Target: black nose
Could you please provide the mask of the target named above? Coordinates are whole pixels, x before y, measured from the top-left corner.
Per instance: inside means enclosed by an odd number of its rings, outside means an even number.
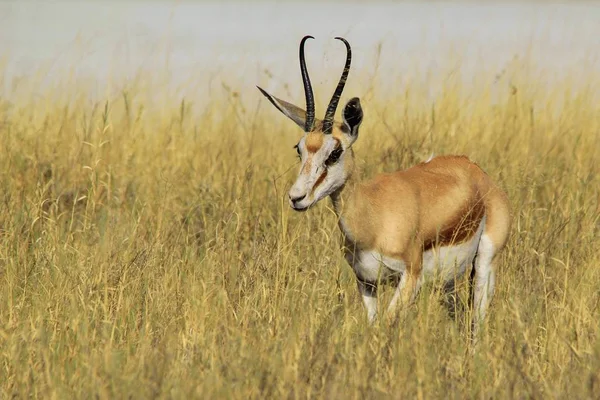
[[[298,202],[302,200],[306,197],[306,194],[298,197],[293,197],[289,196],[290,199],[292,203],[294,203]]]

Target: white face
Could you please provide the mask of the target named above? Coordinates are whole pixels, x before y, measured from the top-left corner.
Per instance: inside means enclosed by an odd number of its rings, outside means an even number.
[[[335,138],[332,134],[326,135],[319,133],[305,134],[296,147],[301,161],[301,166],[298,177],[289,192],[289,201],[292,208],[297,211],[304,211],[320,200],[330,195],[343,185],[347,178],[347,174],[344,164],[346,160],[347,152],[343,142]]]

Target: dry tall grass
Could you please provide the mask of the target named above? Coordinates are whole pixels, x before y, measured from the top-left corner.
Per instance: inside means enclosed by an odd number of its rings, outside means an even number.
[[[366,118],[355,150],[367,175],[407,167],[435,153],[467,153],[508,191],[515,215],[511,240],[500,262],[496,293],[479,350],[471,357],[464,328],[469,312],[448,316],[436,287],[425,287],[403,323],[368,326],[352,273],[343,260],[336,223],[328,199],[307,213],[295,214],[286,203],[286,192],[298,166],[293,148],[300,131],[270,106],[253,87],[212,99],[211,108],[193,113],[194,105],[179,98],[166,99],[166,108],[153,105],[135,88],[95,105],[86,100],[84,89],[57,87],[44,96],[0,104],[0,397],[89,398],[314,398],[600,398],[600,176],[600,110],[597,96],[598,76],[575,91],[567,80],[536,85],[535,74],[506,82],[481,79],[470,89],[448,81],[432,107],[422,87],[405,88],[395,99],[378,99],[376,89],[363,103]],[[360,95],[361,76],[354,75],[344,98]]]

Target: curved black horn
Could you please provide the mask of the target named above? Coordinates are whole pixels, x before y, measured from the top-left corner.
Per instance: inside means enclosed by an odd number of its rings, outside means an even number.
[[[335,39],[342,41],[345,45],[347,50],[347,54],[345,66],[338,84],[327,108],[323,122],[323,134],[329,134],[332,132],[334,116],[341,96],[342,92],[344,88],[349,71],[351,63],[351,48],[348,42],[344,38],[340,37],[335,37]]]
[[[299,50],[300,66],[304,87],[306,102],[306,108],[305,131],[308,132],[312,131],[314,123],[315,117],[315,105],[313,93],[309,75],[307,70],[304,52],[304,46],[307,39],[314,39],[314,36],[306,35],[301,41]]]

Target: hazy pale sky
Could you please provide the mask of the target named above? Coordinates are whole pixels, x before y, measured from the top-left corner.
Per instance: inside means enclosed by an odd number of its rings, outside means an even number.
[[[595,63],[600,52],[600,5],[596,3],[557,4],[545,2],[517,3],[455,3],[451,2],[354,4],[327,3],[267,2],[145,1],[140,0],[127,2],[103,1],[0,2],[0,56],[5,58],[5,82],[41,69],[50,78],[67,70],[100,82],[109,78],[125,81],[142,68],[148,71],[170,70],[173,80],[183,82],[192,77],[201,86],[223,73],[252,87],[256,83],[273,88],[299,80],[297,47],[302,35],[311,34],[317,38],[307,46],[309,68],[319,82],[334,80],[343,63],[344,47],[332,37],[340,35],[348,38],[354,49],[353,74],[392,74],[409,78],[418,71],[429,75],[455,61],[466,76],[475,69],[482,68],[502,70],[515,57],[528,58],[555,74],[571,73],[585,64]],[[378,43],[382,44],[380,59],[374,62]],[[271,75],[265,77],[265,68]]]

